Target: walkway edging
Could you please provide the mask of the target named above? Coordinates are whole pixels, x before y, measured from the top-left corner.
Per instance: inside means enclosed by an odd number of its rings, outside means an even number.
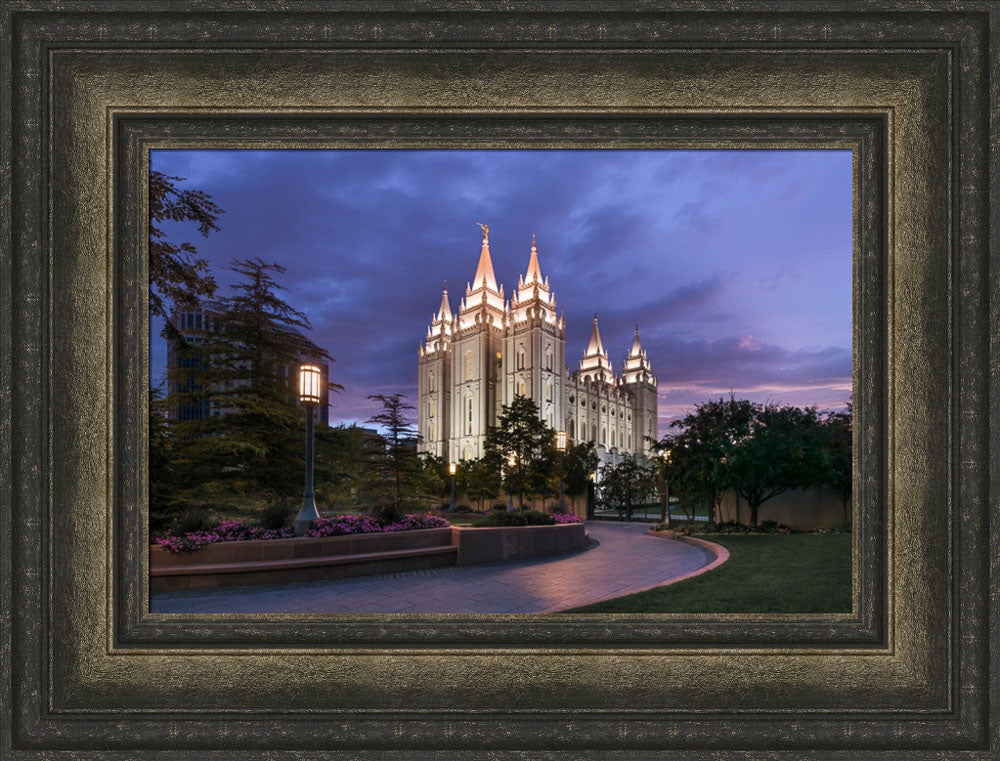
[[[691,536],[674,534],[673,532],[650,529],[649,534],[657,537],[694,544],[702,547],[713,553],[717,557],[713,562],[703,567],[663,582],[650,588],[670,585],[705,573],[716,568],[728,560],[730,556],[728,549],[719,544]]]
[[[542,611],[538,613],[558,613],[578,607],[588,606],[625,596],[629,596],[657,588],[671,585],[702,574],[719,566],[729,559],[730,553],[724,546],[692,537],[675,535],[671,532],[650,530],[647,534],[666,539],[671,539],[702,547],[715,555],[715,560],[701,568],[671,578],[655,584],[622,594],[608,596],[580,605],[574,605],[568,608],[564,607]]]

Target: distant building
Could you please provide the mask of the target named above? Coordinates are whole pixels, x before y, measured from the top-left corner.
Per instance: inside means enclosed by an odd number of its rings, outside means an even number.
[[[313,411],[314,421],[323,426],[329,426],[329,364],[322,357],[320,348],[297,330],[285,328],[289,340],[297,349],[299,363],[293,366],[283,365],[280,372],[287,380],[290,398],[296,398],[298,389],[298,365],[305,363],[315,364],[321,368],[321,403],[315,406]],[[210,303],[193,309],[175,310],[170,319],[171,324],[184,336],[186,341],[197,344],[204,340],[204,331],[216,331],[215,312]],[[201,357],[180,357],[176,340],[167,339],[167,396],[200,390],[193,373],[185,379],[173,371],[179,368],[200,369]],[[167,418],[182,421],[201,419],[206,417],[230,414],[233,410],[207,400],[196,404],[190,402],[167,409]]]
[[[574,373],[565,366],[565,327],[547,278],[542,276],[534,237],[527,269],[509,301],[505,299],[503,286],[496,284],[486,226],[474,281],[467,286],[457,314],[451,312],[447,287],[418,350],[418,424],[421,437],[420,450],[454,461],[483,457],[488,431],[497,425],[501,409],[518,395],[529,397],[538,405],[541,419],[554,429],[567,431],[569,442],[592,441],[603,462],[615,462],[623,455],[648,456],[657,434],[657,381],[639,337],[638,325],[620,375],[616,376],[602,342],[595,312],[589,343]]]

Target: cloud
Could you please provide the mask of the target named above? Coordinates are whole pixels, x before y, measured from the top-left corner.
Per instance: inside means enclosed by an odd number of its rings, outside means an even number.
[[[189,224],[165,225],[174,240],[190,240],[212,265],[225,294],[231,276],[222,269],[231,258],[255,257],[285,265],[286,300],[307,314],[313,326],[311,338],[335,356],[334,377],[346,390],[332,397],[335,419],[366,419],[372,410],[366,394],[394,390],[415,393],[417,348],[447,280],[453,311],[475,269],[482,237],[475,222],[488,222],[495,270],[508,295],[527,265],[532,232],[537,235],[540,260],[567,320],[567,364],[574,369],[589,335],[593,309],[599,309],[602,338],[619,370],[636,322],[664,392],[675,389],[705,394],[728,388],[773,389],[839,388],[850,375],[850,346],[831,345],[830,335],[850,336],[850,155],[827,151],[391,151],[169,151],[152,152],[153,168],[191,179],[187,184],[207,191],[225,211],[219,232],[203,239]],[[151,360],[155,376],[165,357],[155,333]]]

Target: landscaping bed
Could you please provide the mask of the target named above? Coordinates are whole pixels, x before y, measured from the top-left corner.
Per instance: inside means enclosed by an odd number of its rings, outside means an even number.
[[[583,522],[546,525],[473,528],[452,526],[362,531],[366,524],[359,520],[344,523],[355,532],[334,536],[315,535],[300,537],[244,538],[258,532],[221,532],[221,536],[241,536],[236,539],[207,541],[193,549],[181,551],[168,544],[149,546],[150,593],[228,586],[284,583],[391,573],[448,566],[496,562],[572,552],[586,546],[587,536]],[[320,534],[334,529],[332,522],[310,533]]]

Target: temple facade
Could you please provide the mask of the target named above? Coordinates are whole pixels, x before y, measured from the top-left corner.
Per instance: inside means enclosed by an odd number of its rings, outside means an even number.
[[[602,341],[595,312],[589,342],[577,367],[572,373],[566,365],[565,348],[566,326],[547,276],[542,275],[536,243],[533,236],[527,269],[507,298],[503,286],[497,283],[490,252],[487,226],[483,225],[483,240],[474,279],[469,283],[455,313],[451,308],[447,286],[418,349],[418,424],[421,437],[420,450],[453,461],[476,459],[484,455],[487,434],[497,423],[502,407],[519,395],[531,398],[538,405],[540,417],[553,429],[566,431],[570,442],[593,441],[603,462],[616,461],[625,455],[648,456],[657,434],[657,381],[639,337],[638,327],[617,376]]]

